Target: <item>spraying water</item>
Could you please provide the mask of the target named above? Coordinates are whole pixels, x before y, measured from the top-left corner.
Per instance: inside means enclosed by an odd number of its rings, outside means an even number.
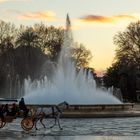
[[[54,104],[59,103],[63,101],[67,101],[71,104],[117,104],[121,103],[118,99],[109,93],[96,88],[96,84],[90,71],[86,71],[82,69],[77,73],[75,66],[75,64],[71,61],[70,57],[71,51],[70,51],[73,44],[73,40],[72,35],[70,28],[70,20],[68,15],[67,14],[66,25],[66,30],[65,32],[64,41],[59,59],[54,74],[53,78],[50,82],[46,76],[42,81],[37,81],[31,82],[31,80],[29,79],[25,80],[25,99],[27,103],[32,104]]]

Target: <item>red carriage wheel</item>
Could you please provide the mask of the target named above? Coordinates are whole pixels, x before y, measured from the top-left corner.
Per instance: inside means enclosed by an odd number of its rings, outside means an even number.
[[[28,131],[32,129],[34,125],[34,122],[32,117],[25,117],[27,118],[23,118],[23,120],[21,122],[21,126],[24,130]]]

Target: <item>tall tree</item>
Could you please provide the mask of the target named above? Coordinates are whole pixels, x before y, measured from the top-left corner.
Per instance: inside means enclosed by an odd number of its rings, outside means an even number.
[[[90,61],[92,57],[92,55],[90,51],[86,49],[84,45],[82,44],[75,43],[75,44],[72,51],[72,58],[75,62],[77,68],[84,67],[88,67]]]
[[[17,31],[17,30],[14,24],[3,22],[5,21],[0,21],[0,55],[6,51],[7,51],[8,48],[13,47],[15,46],[15,42]]]
[[[46,47],[48,51],[48,53],[50,53],[52,61],[56,61],[58,59],[59,53],[60,53],[64,38],[64,30],[61,28],[55,28],[54,26],[50,26],[49,28],[48,26],[48,34],[47,38]]]
[[[23,46],[34,47],[38,47],[39,45],[39,39],[40,39],[38,35],[37,33],[36,35],[36,31],[35,33],[32,27],[27,27],[27,29],[21,33],[17,39],[16,43],[17,43],[18,46]]]
[[[125,58],[125,62],[128,63],[132,63],[138,65],[136,66],[140,66],[140,21],[132,23],[131,22],[124,32],[119,32],[114,38],[114,42],[118,47],[116,51],[116,60],[119,61],[120,61]]]
[[[63,45],[64,33],[64,29],[60,28],[55,28],[57,27],[51,26],[47,27],[45,24],[41,23],[39,24],[35,24],[33,28],[34,28],[35,32],[40,36],[40,42],[41,46],[40,46],[45,53],[49,56],[52,61],[56,61],[59,55],[61,49],[62,43]]]
[[[33,28],[35,33],[38,34],[39,37],[40,47],[41,48],[44,53],[46,49],[45,50],[46,46],[46,43],[48,39],[48,28],[45,24],[41,23],[37,24],[34,24]]]
[[[108,70],[104,78],[106,85],[109,80],[110,78],[110,85],[116,86],[120,88],[121,88],[122,93],[124,98],[130,100],[136,100],[136,89],[137,77],[139,73],[140,69],[140,21],[138,21],[136,22],[130,23],[126,29],[122,32],[119,32],[115,35],[114,40],[114,44],[117,45],[115,60],[115,62]],[[117,85],[115,81],[119,82],[118,83]],[[140,85],[139,88],[140,90]],[[112,82],[111,80],[112,78]],[[112,76],[109,76],[110,75]]]

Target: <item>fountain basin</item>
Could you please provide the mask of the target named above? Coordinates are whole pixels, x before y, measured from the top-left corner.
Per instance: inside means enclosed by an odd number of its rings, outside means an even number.
[[[102,118],[119,117],[140,117],[140,111],[136,110],[135,108],[135,104],[133,103],[127,103],[123,104],[107,104],[85,105],[81,105],[75,104],[77,105],[70,105],[69,109],[64,110],[63,114],[62,115],[63,118]],[[38,107],[50,107],[54,105],[30,105],[32,104],[28,105],[28,108],[35,110]]]

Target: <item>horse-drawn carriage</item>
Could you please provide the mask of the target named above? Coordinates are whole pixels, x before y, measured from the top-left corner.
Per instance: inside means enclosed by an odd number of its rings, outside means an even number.
[[[8,114],[2,114],[2,116],[0,116],[0,128],[3,128],[7,123],[11,123],[17,118],[22,118],[20,123],[22,128],[27,131],[31,130],[33,128],[34,124],[33,117],[31,113],[29,112],[30,115],[25,117],[23,111],[18,109],[17,111],[14,115]],[[0,102],[1,106],[2,106],[8,105],[9,111],[11,108],[11,106],[14,102],[14,105],[16,101],[17,102],[19,101],[16,99],[10,99],[0,98]],[[18,104],[17,107],[18,108]]]
[[[12,115],[6,115],[2,117],[0,117],[0,128],[3,128],[6,124],[7,123],[11,123],[15,120],[14,119],[18,118],[22,118],[20,123],[22,128],[26,131],[28,131],[32,129],[34,126],[37,131],[37,129],[36,125],[39,120],[41,124],[42,124],[44,128],[46,128],[44,122],[43,124],[43,119],[45,119],[45,118],[50,116],[54,118],[55,119],[55,123],[51,126],[51,128],[55,126],[57,122],[60,129],[62,129],[62,127],[60,125],[59,120],[60,116],[62,113],[63,109],[68,108],[68,103],[64,101],[64,102],[61,103],[57,105],[54,105],[50,107],[41,107],[34,109],[36,110],[30,109],[27,116],[25,116],[22,110],[18,110],[16,114],[14,116]],[[15,102],[19,102],[18,101],[17,99],[0,99],[1,106],[4,102],[5,105],[5,103],[10,102],[9,107],[10,108],[11,103]]]

